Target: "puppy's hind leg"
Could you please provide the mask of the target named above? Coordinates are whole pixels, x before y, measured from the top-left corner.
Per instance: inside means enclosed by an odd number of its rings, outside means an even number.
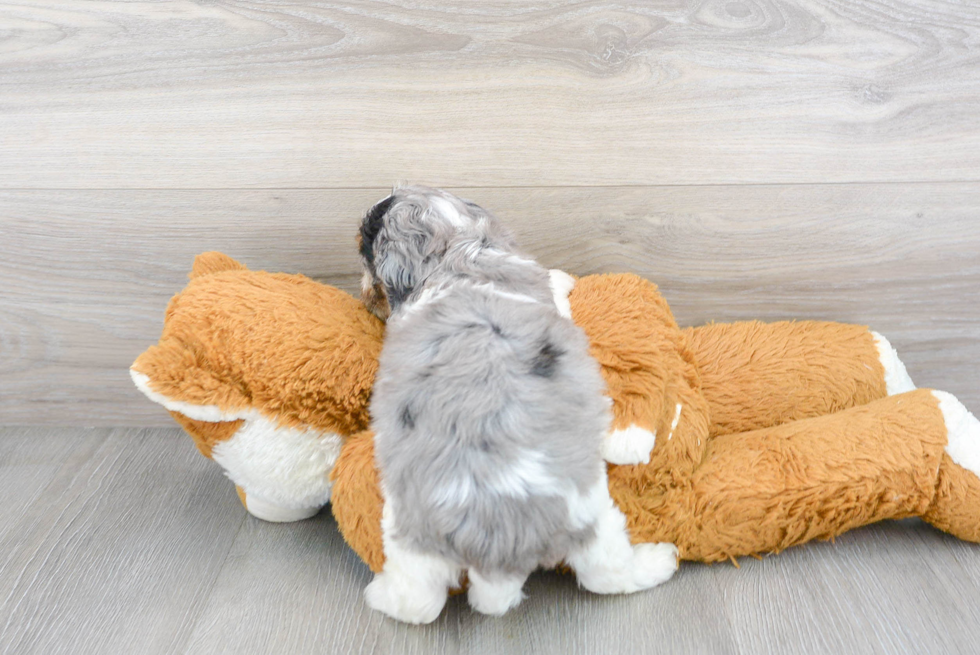
[[[499,574],[485,577],[474,569],[470,569],[468,573],[469,584],[468,597],[469,603],[473,609],[481,613],[496,616],[501,616],[511,609],[515,608],[523,600],[522,587],[528,575],[513,575]]]
[[[422,624],[430,623],[438,617],[447,600],[449,588],[458,584],[462,568],[439,555],[417,551],[393,534],[393,519],[389,503],[385,502],[382,519],[382,535],[385,558],[384,568],[365,589],[364,594],[368,606],[393,618],[407,623]]]
[[[595,537],[569,555],[566,562],[575,572],[580,585],[592,592],[606,594],[631,593],[656,586],[668,580],[678,568],[678,549],[672,543],[649,543],[632,545],[629,539],[625,517],[610,497],[604,469],[601,480],[581,502],[572,508],[573,516],[584,518],[588,513],[594,517]]]

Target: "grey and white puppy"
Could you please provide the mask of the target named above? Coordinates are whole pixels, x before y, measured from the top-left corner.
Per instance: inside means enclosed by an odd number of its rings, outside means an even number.
[[[508,230],[489,211],[444,192],[423,187],[404,187],[373,207],[361,225],[361,252],[365,268],[365,300],[378,314],[390,314],[371,404],[376,453],[385,499],[384,531],[386,567],[365,592],[369,605],[404,621],[434,621],[463,571],[468,571],[470,605],[483,613],[502,614],[520,602],[523,581],[537,566],[553,566],[564,560],[574,567],[585,587],[589,578],[609,579],[609,537],[601,534],[611,506],[600,445],[610,425],[609,403],[597,363],[589,355],[587,337],[567,318],[560,315],[552,295],[549,271],[519,253]],[[612,573],[632,579],[613,584],[613,591],[634,591],[633,574],[619,570],[637,566],[627,540],[613,536],[620,551]],[[591,585],[602,592],[605,581]]]

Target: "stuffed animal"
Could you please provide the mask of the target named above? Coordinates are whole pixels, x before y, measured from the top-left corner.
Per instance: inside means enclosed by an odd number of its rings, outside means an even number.
[[[615,429],[604,438],[609,488],[633,544],[672,543],[682,559],[712,562],[780,550],[880,520],[918,517],[964,540],[980,540],[980,423],[956,398],[945,392],[915,389],[895,351],[883,337],[860,326],[821,322],[735,323],[680,329],[655,285],[631,274],[570,277],[556,300],[588,335],[612,402]],[[286,521],[309,517],[329,501],[345,539],[376,574],[384,571],[383,499],[374,462],[367,407],[384,326],[350,295],[302,276],[251,271],[218,252],[197,257],[187,287],[169,302],[161,341],[137,358],[130,371],[139,389],[171,412],[202,452],[222,466],[251,514],[267,520]]]

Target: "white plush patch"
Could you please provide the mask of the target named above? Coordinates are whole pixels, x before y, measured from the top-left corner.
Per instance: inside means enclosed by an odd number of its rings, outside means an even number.
[[[365,600],[369,607],[403,622],[418,624],[430,623],[438,617],[448,597],[449,588],[458,584],[461,569],[444,558],[414,551],[404,545],[395,535],[395,521],[391,504],[385,499],[382,516],[382,537],[385,560],[383,571],[377,574],[364,591]],[[383,483],[381,489],[383,498],[388,498]]]
[[[148,376],[130,368],[131,377],[138,388],[153,401],[195,420],[210,422],[244,421],[242,427],[230,438],[216,444],[212,450],[212,459],[224,468],[227,476],[246,492],[246,508],[258,517],[268,520],[282,520],[268,517],[314,511],[329,502],[331,486],[329,475],[340,454],[342,440],[339,435],[310,428],[293,428],[282,426],[252,408],[228,412],[212,405],[199,405],[171,399],[150,389]]]
[[[600,479],[596,485],[573,510],[581,520],[590,514],[595,518],[596,537],[578,551],[570,554],[566,561],[575,572],[580,585],[593,592],[606,594],[635,592],[661,584],[670,578],[678,567],[677,548],[670,543],[651,543],[631,545],[626,525],[626,519],[609,495],[606,475],[604,467]]]
[[[481,613],[494,616],[501,616],[511,609],[517,607],[523,598],[522,588],[526,577],[506,577],[492,580],[485,578],[474,570],[470,570],[468,574],[469,585],[468,594],[468,602],[473,609]]]
[[[682,408],[682,404],[678,403],[675,409],[675,414],[673,419],[671,425],[670,431],[668,437],[668,441],[672,439],[672,436],[679,422],[681,416]]]
[[[954,462],[980,477],[980,421],[954,396],[946,392],[933,390],[932,394],[937,398],[946,424],[948,442],[945,449]]]
[[[246,495],[286,509],[318,508],[329,502],[331,486],[329,475],[340,454],[342,440],[337,434],[319,431],[312,428],[300,429],[281,426],[259,414],[245,420],[244,424],[231,438],[216,444],[212,450],[212,458],[224,468],[229,478],[245,490]]]
[[[871,332],[874,339],[881,363],[885,371],[886,392],[889,396],[916,390],[915,386],[907,372],[905,365],[900,359],[897,352],[886,338],[877,332]]]
[[[656,439],[655,433],[631,424],[628,428],[612,431],[604,438],[601,447],[601,453],[604,460],[613,464],[624,465],[649,463],[651,451],[654,447]]]
[[[286,508],[264,501],[254,496],[249,496],[246,491],[245,505],[248,512],[257,518],[271,522],[294,522],[309,518],[319,513],[320,507]]]
[[[572,314],[570,304],[568,297],[575,284],[575,279],[563,271],[556,269],[549,270],[550,282],[550,287],[553,295],[554,301],[560,315],[571,320]]]

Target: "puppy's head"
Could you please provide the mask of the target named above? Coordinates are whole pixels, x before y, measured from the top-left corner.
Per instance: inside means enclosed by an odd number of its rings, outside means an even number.
[[[440,263],[451,248],[474,240],[505,248],[513,247],[510,236],[493,216],[479,206],[442,191],[420,186],[398,188],[388,197],[375,204],[367,213],[360,226],[359,246],[364,272],[362,283],[362,299],[367,307],[380,318],[385,319],[402,304]]]

